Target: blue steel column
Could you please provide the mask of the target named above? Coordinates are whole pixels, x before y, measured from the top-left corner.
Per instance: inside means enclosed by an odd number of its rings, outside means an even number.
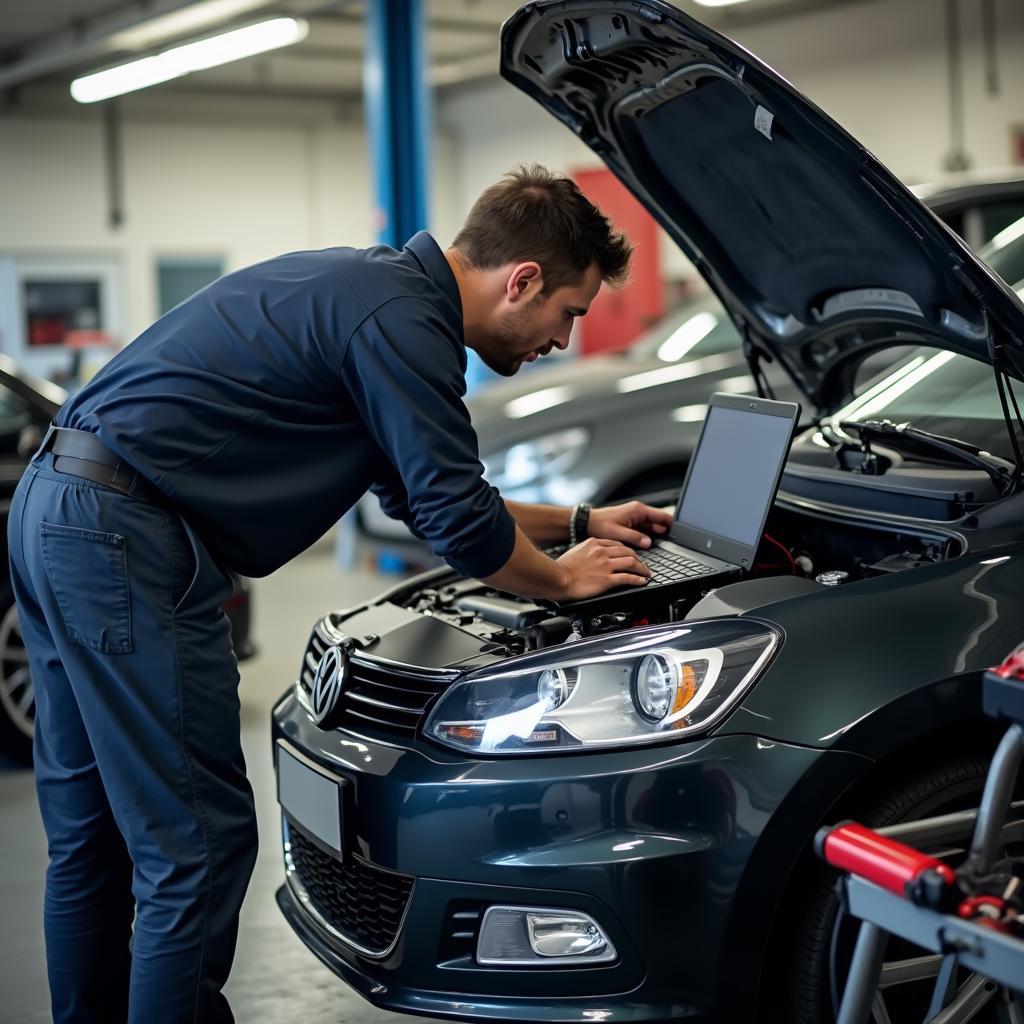
[[[364,100],[375,184],[378,240],[399,249],[413,234],[428,227],[428,211],[431,121],[431,99],[427,68],[424,0],[367,0],[367,56],[364,71]],[[474,352],[469,350],[466,376],[469,391],[490,375]],[[440,239],[442,246],[451,240]]]
[[[375,187],[375,224],[379,242],[400,249],[413,234],[428,227],[430,98],[426,72],[424,0],[367,0],[366,33],[366,56],[364,68],[364,107],[371,154],[371,166]],[[358,564],[354,511],[347,514],[339,525],[335,557],[341,569],[352,569]],[[378,567],[384,572],[404,569],[401,560],[384,552],[378,555]]]
[[[428,226],[430,99],[426,70],[424,0],[369,0],[367,7],[367,55],[364,73],[364,98],[376,189],[378,238],[381,242],[399,248],[416,232]]]

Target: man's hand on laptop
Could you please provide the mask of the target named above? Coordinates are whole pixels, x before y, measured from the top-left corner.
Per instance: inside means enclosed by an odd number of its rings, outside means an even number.
[[[591,537],[618,541],[636,548],[649,548],[652,543],[651,535],[658,536],[667,534],[672,522],[672,513],[635,501],[624,504],[593,509],[589,516],[588,531]]]
[[[580,600],[599,595],[612,588],[624,585],[644,586],[651,575],[651,571],[633,549],[618,541],[591,537],[567,551],[556,561],[565,571],[565,591],[562,600]]]

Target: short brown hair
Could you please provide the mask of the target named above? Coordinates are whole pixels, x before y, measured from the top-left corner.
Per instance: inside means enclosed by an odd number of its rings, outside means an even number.
[[[623,233],[614,231],[608,219],[583,195],[572,180],[535,164],[517,167],[481,194],[451,246],[474,269],[492,269],[512,262],[535,261],[541,265],[545,292],[550,293],[563,286],[577,282],[593,261],[598,264],[603,280],[616,287],[627,280],[633,247]]]

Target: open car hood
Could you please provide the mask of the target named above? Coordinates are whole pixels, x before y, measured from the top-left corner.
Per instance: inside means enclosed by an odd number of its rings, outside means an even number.
[[[872,351],[893,345],[929,344],[991,362],[998,351],[1002,367],[1017,378],[1024,376],[1024,308],[1011,290],[850,135],[766,65],[734,43],[660,0],[542,0],[527,4],[504,24],[501,39],[501,74],[572,129],[632,191],[696,265],[756,351],[778,360],[821,414],[834,411],[851,396],[856,365]]]

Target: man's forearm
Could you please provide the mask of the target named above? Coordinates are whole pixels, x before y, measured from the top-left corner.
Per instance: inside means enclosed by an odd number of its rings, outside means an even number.
[[[521,503],[505,499],[505,505],[518,525],[531,541],[538,545],[563,543],[569,541],[569,527],[572,508],[548,505]]]
[[[485,582],[499,589],[523,596],[556,600],[566,595],[567,575],[563,567],[536,548],[520,525],[516,531],[516,542],[512,556],[498,572],[484,579]],[[520,505],[521,509],[535,506]]]
[[[528,597],[556,600],[586,599],[618,585],[643,585],[651,575],[650,569],[637,559],[635,552],[621,543],[606,539],[591,538],[571,549],[555,561],[536,548],[522,529],[517,526],[515,547],[511,555],[502,568],[482,581],[495,588]]]

